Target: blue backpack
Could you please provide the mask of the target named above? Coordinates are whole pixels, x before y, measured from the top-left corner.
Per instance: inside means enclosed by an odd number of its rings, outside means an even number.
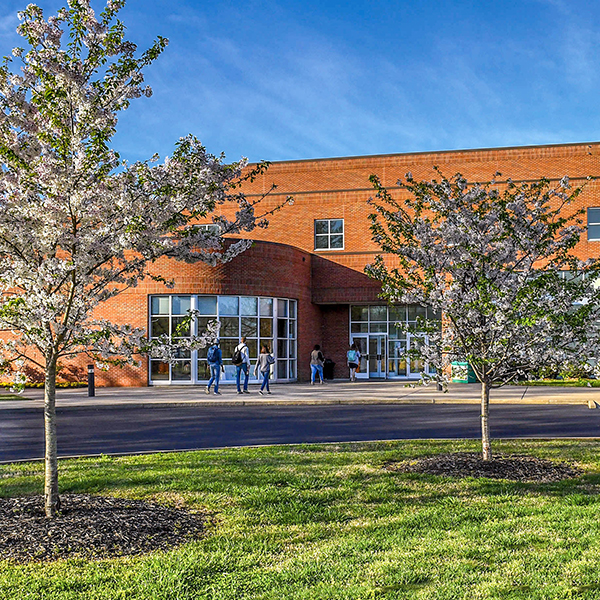
[[[218,349],[219,348],[215,345],[214,345],[209,348],[207,355],[207,361],[210,363],[214,363],[218,361],[217,353]]]

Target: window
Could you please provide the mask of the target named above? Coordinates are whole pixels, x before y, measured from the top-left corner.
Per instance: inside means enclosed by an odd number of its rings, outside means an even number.
[[[150,337],[155,338],[165,335],[175,339],[204,333],[209,322],[217,320],[220,324],[219,335],[225,371],[220,378],[224,382],[235,382],[236,368],[232,363],[232,356],[241,336],[246,336],[252,365],[250,376],[253,381],[254,364],[259,354],[261,345],[266,345],[278,361],[273,372],[277,380],[296,378],[297,356],[297,304],[296,300],[248,296],[202,295],[194,296],[163,295],[150,297]],[[151,360],[150,377],[151,383],[164,384],[183,382],[194,383],[206,382],[210,376],[207,358],[208,347],[187,351],[180,350],[173,363],[163,362],[155,359]],[[194,309],[198,312],[191,325],[183,317]]]
[[[213,235],[219,235],[220,233],[220,229],[219,225],[215,224],[203,224],[199,226],[200,230],[203,230]]]
[[[344,248],[344,223],[343,219],[324,219],[322,220],[315,220],[315,250],[335,250]]]
[[[600,208],[587,208],[587,220],[588,240],[593,241],[600,241]]]

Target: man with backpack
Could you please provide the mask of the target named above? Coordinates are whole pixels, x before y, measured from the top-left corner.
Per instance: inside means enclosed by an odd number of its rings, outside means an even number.
[[[246,337],[244,336],[240,339],[240,344],[235,349],[232,358],[232,362],[236,367],[236,372],[237,394],[250,393],[248,390],[249,370],[250,364],[249,350],[246,344]],[[242,371],[244,375],[243,393],[242,391],[240,383]]]
[[[219,340],[217,339],[214,344],[209,347],[207,354],[207,360],[210,370],[211,376],[206,389],[206,394],[210,394],[210,389],[214,381],[214,395],[221,395],[218,390],[221,370],[223,370],[222,352],[219,346]]]

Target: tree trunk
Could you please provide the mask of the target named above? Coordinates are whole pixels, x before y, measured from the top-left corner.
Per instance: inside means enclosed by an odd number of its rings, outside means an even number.
[[[60,509],[60,502],[58,492],[58,471],[57,448],[56,411],[55,407],[56,385],[56,369],[57,359],[53,357],[46,362],[45,377],[44,402],[45,442],[45,511],[47,518],[54,518]]]
[[[481,421],[482,443],[482,457],[484,461],[491,461],[492,459],[491,443],[490,439],[489,422],[489,400],[490,388],[489,383],[483,381],[481,384]]]

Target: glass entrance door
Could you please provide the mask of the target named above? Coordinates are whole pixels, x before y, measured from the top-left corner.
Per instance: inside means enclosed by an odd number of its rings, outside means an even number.
[[[368,358],[369,377],[374,378],[386,378],[386,335],[369,335],[369,360]]]
[[[355,342],[361,354],[361,360],[359,368],[357,372],[357,378],[365,379],[370,378],[386,378],[386,364],[387,360],[386,353],[386,335],[352,335],[352,342]]]
[[[402,378],[419,378],[422,372],[428,372],[427,366],[422,359],[410,354],[408,351],[417,349],[420,344],[427,343],[427,337],[407,333],[399,339],[392,339],[388,341],[388,376]]]

